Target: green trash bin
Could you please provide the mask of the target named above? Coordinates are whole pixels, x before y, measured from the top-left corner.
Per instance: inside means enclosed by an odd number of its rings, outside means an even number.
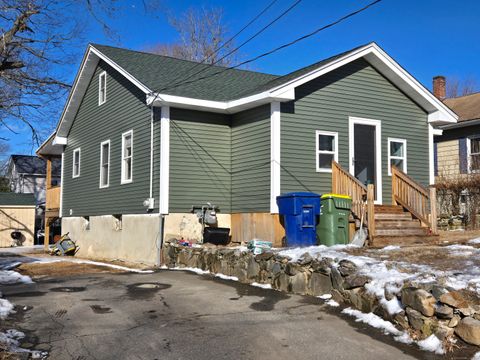
[[[321,202],[320,219],[316,229],[320,244],[323,245],[330,246],[340,244],[349,244],[349,217],[351,209],[352,201],[350,197],[345,195],[331,194],[325,194],[321,196]]]

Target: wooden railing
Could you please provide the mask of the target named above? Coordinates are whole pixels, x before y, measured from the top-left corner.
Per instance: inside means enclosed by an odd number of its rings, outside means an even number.
[[[59,186],[54,186],[56,187],[51,187],[46,189],[46,206],[45,206],[47,210],[52,209],[59,209],[60,207],[60,197],[61,187]]]
[[[424,187],[417,183],[406,174],[393,165],[392,168],[392,201],[394,205],[401,205],[411,213],[415,217],[421,221],[424,225],[429,227],[434,235],[437,233],[436,197],[436,189],[432,186],[428,192]]]
[[[360,219],[365,202],[366,200],[366,207],[364,210],[364,222],[368,228],[369,236],[371,241],[375,235],[375,219],[374,221],[375,213],[374,204],[375,190],[374,185],[370,185],[367,187],[352,175],[341,167],[337,162],[333,161],[332,164],[332,193],[347,195],[352,198],[352,213],[355,218]]]
[[[337,162],[333,161],[332,164],[332,192],[338,194],[349,195],[352,199],[352,212],[355,218],[360,218],[362,212],[362,208],[365,198],[367,194],[367,187],[357,179],[348,172],[341,167]]]

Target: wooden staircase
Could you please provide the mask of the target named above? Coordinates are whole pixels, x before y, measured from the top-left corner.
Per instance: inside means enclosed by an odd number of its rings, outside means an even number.
[[[332,162],[332,192],[349,195],[352,199],[352,214],[357,220],[361,217],[362,209],[365,209],[365,220],[369,235],[369,246],[380,247],[392,245],[437,244],[438,240],[436,221],[436,197],[435,188],[430,188],[429,192],[407,175],[395,167],[392,167],[392,205],[374,205],[375,194],[374,185],[365,186],[345,170],[337,162]]]
[[[438,242],[438,235],[433,235],[430,228],[422,225],[421,221],[413,217],[411,213],[399,205],[374,205],[375,236],[370,240],[370,245],[376,247],[383,247],[389,245],[405,245],[424,244],[426,243],[433,244]]]

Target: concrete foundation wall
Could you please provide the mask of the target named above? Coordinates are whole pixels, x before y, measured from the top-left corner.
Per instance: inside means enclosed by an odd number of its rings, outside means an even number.
[[[202,225],[198,218],[195,214],[187,213],[173,213],[165,216],[164,231],[164,239],[179,239],[199,241],[202,239]],[[224,227],[231,228],[231,214],[217,214],[218,227]]]
[[[76,242],[79,247],[78,256],[95,259],[104,259],[111,260],[116,259],[153,265],[158,251],[156,243],[160,228],[159,223],[159,214],[147,214],[143,215],[123,215],[121,221],[112,215],[99,216],[81,217],[62,217],[62,233],[69,233],[70,238]],[[196,215],[188,213],[176,213],[165,216],[164,231],[164,239],[181,239],[197,241],[202,240],[202,227]],[[217,214],[218,226],[231,228],[230,214]]]
[[[62,218],[62,232],[65,233],[69,232],[69,237],[76,242],[79,247],[78,256],[96,259],[107,259],[111,260],[116,259],[153,265],[155,261],[158,250],[156,244],[159,231],[159,214],[146,214],[144,215],[123,215],[121,221],[114,217],[109,215],[101,216],[91,216],[88,221],[83,217],[70,217]]]

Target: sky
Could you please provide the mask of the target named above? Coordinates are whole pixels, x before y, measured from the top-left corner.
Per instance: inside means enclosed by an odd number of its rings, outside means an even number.
[[[432,77],[438,75],[460,79],[475,78],[480,87],[480,0],[383,0],[372,8],[340,24],[304,41],[251,64],[249,69],[275,74],[282,75],[325,58],[369,42],[374,41],[427,88],[431,89]],[[240,50],[242,59],[248,59],[310,32],[368,4],[372,0],[303,0],[300,4],[271,27]],[[125,0],[127,10],[108,21],[111,27],[118,35],[116,41],[106,35],[97,24],[92,23],[79,46],[84,49],[89,42],[123,47],[135,50],[144,50],[156,44],[174,42],[177,37],[175,30],[168,24],[164,10],[145,14],[142,0]],[[161,0],[162,9],[177,15],[192,7],[221,7],[224,11],[224,21],[231,33],[235,33],[267,6],[272,0],[205,0],[201,1],[181,0]],[[246,30],[238,39],[237,44],[246,39],[292,4],[294,0],[278,0],[265,15]],[[28,129],[21,129],[18,135],[10,134],[11,153],[34,153],[35,149],[29,140],[30,136]],[[62,70],[72,83],[82,59],[80,54],[77,62]],[[52,132],[58,119],[48,119]]]

